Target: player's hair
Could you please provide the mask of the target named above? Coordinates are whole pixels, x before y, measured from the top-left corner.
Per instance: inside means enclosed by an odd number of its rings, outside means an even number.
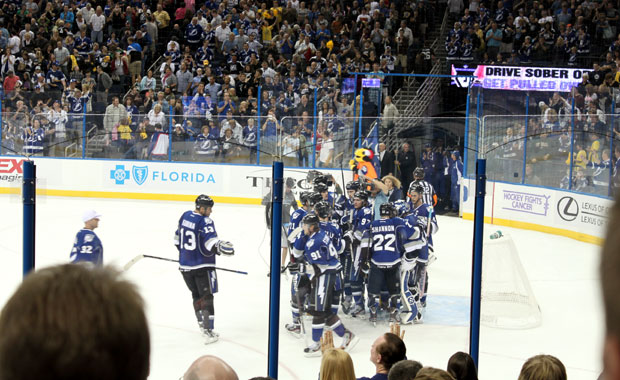
[[[615,202],[609,213],[610,219],[601,257],[600,271],[603,299],[605,311],[605,316],[607,335],[612,335],[620,338],[620,296],[620,276],[618,276],[620,269],[620,228],[620,198],[616,198]]]
[[[406,359],[406,347],[404,343],[401,338],[397,335],[392,333],[386,333],[383,335],[384,341],[376,347],[377,353],[381,355],[381,363],[385,369],[389,371],[393,365],[399,361]]]
[[[567,376],[565,367],[559,359],[550,355],[537,355],[530,358],[523,364],[518,380],[566,380]]]
[[[447,370],[457,380],[478,380],[477,369],[473,359],[470,355],[464,352],[459,351],[452,355],[448,361]]]
[[[422,365],[420,362],[411,360],[401,360],[393,365],[388,374],[388,380],[413,380],[416,376],[419,371],[422,367]]]
[[[345,350],[331,348],[325,351],[322,356],[320,371],[320,376],[319,380],[355,380],[356,378],[352,360],[349,354]]]
[[[35,380],[39,379],[54,380],[113,380],[117,379],[134,380],[145,380],[149,373],[150,341],[143,300],[133,284],[119,277],[121,273],[111,268],[89,268],[82,265],[66,264],[43,269],[28,275],[6,304],[0,316],[0,379]]]
[[[446,371],[439,369],[431,367],[424,367],[420,369],[415,378],[415,380],[455,380],[455,378]]]

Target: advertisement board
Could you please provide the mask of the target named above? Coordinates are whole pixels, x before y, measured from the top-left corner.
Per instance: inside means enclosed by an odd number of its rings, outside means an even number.
[[[496,182],[487,182],[485,202],[485,223],[529,229],[561,235],[592,243],[601,244],[606,231],[609,209],[613,203],[611,199],[548,188]],[[473,219],[474,203],[475,181],[467,178],[463,183],[461,194],[463,217],[467,219]]]
[[[131,199],[171,200],[187,201],[202,193],[210,195],[220,202],[243,204],[259,204],[271,187],[271,167],[266,166],[163,162],[35,158],[38,183],[46,185],[38,187],[38,193],[47,195]],[[22,158],[0,157],[0,193],[19,193],[22,181]],[[313,188],[306,178],[309,169],[297,168],[285,168],[284,176],[295,180],[293,191],[296,193]],[[350,181],[353,175],[349,170],[329,169],[321,168],[321,172],[333,175],[335,182],[343,186],[342,181]]]

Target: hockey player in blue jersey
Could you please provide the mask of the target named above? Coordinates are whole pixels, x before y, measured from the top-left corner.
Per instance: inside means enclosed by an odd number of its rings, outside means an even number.
[[[291,276],[291,300],[292,322],[285,325],[286,330],[297,338],[301,338],[301,316],[303,309],[304,301],[310,289],[310,283],[308,277],[299,271],[299,263],[292,255],[289,259],[288,269]],[[303,234],[302,221],[315,203],[319,202],[321,198],[319,194],[305,191],[300,194],[301,207],[294,211],[291,217],[287,232],[287,236],[288,242],[292,245],[299,236]]]
[[[353,203],[354,193],[359,190],[361,186],[359,182],[355,181],[351,181],[346,184],[346,194],[342,202],[337,203],[336,211],[340,216],[339,224],[342,231],[343,235],[352,229],[353,215],[355,209]],[[345,244],[344,251],[340,258],[341,263],[343,267],[343,290],[344,296],[341,303],[342,309],[345,314],[349,314],[352,304],[352,296],[350,274],[352,264],[351,255],[351,248],[350,244]]]
[[[194,311],[200,328],[206,339],[205,344],[213,343],[218,340],[219,335],[214,330],[214,295],[218,290],[217,276],[215,271],[216,255],[223,255],[230,256],[234,255],[234,249],[232,243],[218,238],[214,223],[210,217],[214,202],[208,195],[199,195],[195,202],[195,210],[186,211],[179,220],[178,227],[175,234],[175,244],[179,252],[179,268],[186,284],[192,294]]]
[[[350,330],[346,329],[337,315],[332,310],[332,305],[338,301],[335,297],[336,290],[339,285],[341,264],[338,260],[338,254],[329,236],[321,230],[319,218],[313,212],[304,217],[302,224],[303,232],[296,240],[293,247],[293,254],[296,259],[304,259],[306,263],[305,268],[312,284],[310,297],[309,314],[313,315],[312,328],[312,343],[304,349],[304,354],[309,357],[321,355],[321,346],[320,341],[325,325],[343,340],[340,348],[350,351],[359,339]]]
[[[401,278],[401,294],[403,305],[402,323],[413,323],[422,323],[421,308],[426,307],[426,292],[428,285],[428,277],[426,271],[429,255],[429,250],[433,249],[432,235],[438,231],[437,221],[431,206],[423,203],[422,198],[424,190],[422,186],[414,186],[410,195],[413,205],[410,213],[405,217],[411,225],[418,228],[419,234],[404,241],[405,253],[403,260]]]
[[[406,220],[396,217],[396,211],[392,203],[385,203],[380,206],[380,213],[381,219],[372,221],[369,229],[365,231],[361,244],[362,256],[361,268],[364,273],[368,273],[368,295],[369,321],[376,324],[378,308],[378,302],[382,289],[386,286],[389,296],[389,323],[400,322],[399,311],[400,301],[400,266],[403,249],[399,241],[399,236],[408,238],[416,232],[413,226]]]
[[[77,234],[71,251],[70,258],[73,263],[81,262],[90,263],[95,266],[103,266],[103,248],[100,240],[94,231],[98,226],[101,215],[93,210],[89,210],[83,213],[82,219],[84,223],[84,227]]]
[[[314,211],[320,220],[320,228],[331,240],[333,246],[338,254],[339,261],[342,263],[341,259],[345,246],[346,245],[342,238],[342,231],[337,222],[330,220],[331,214],[331,209],[326,201],[320,201],[314,207]],[[337,315],[339,303],[343,290],[344,285],[342,280],[341,271],[340,271],[336,290],[334,294],[332,309],[333,313]]]
[[[365,311],[363,293],[363,277],[360,270],[361,246],[360,246],[364,233],[370,226],[370,224],[373,219],[372,210],[368,205],[368,192],[364,190],[358,190],[354,196],[354,208],[351,229],[345,235],[345,239],[351,247],[351,260],[352,264],[349,273],[344,274],[350,276],[352,294],[355,305],[350,313],[352,317],[364,317]]]

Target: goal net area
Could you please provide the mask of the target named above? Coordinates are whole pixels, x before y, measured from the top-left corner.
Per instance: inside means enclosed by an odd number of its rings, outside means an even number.
[[[541,311],[531,287],[526,273],[520,260],[516,246],[509,235],[505,235],[492,239],[485,239],[483,254],[481,313],[481,324],[490,327],[510,329],[525,329],[537,327],[542,323]]]

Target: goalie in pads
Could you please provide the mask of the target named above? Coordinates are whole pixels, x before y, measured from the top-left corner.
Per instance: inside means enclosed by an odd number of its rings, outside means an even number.
[[[216,256],[221,255],[230,256],[234,255],[234,249],[232,243],[218,239],[213,220],[210,217],[214,202],[208,195],[199,195],[195,203],[195,210],[186,211],[181,217],[175,235],[175,244],[179,252],[179,258],[180,270],[184,280],[192,295],[194,311],[200,328],[206,338],[206,344],[214,342],[218,340],[219,335],[213,331],[214,325],[214,295],[218,289],[217,275],[215,270]]]

